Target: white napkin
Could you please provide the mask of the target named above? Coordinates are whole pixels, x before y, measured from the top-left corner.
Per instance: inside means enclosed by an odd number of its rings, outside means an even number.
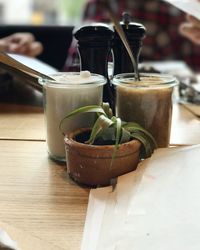
[[[87,216],[83,238],[83,242],[81,250],[122,250],[126,249],[149,250],[167,250],[171,249],[182,250],[200,250],[200,244],[199,236],[200,228],[200,164],[200,145],[192,146],[157,150],[151,158],[144,161],[137,170],[119,178],[117,186],[113,193],[110,187],[92,190],[90,194]]]
[[[200,2],[197,0],[162,0],[169,3],[173,5],[186,13],[187,13],[195,17],[200,20]]]
[[[17,246],[17,243],[10,238],[10,236],[6,233],[8,232],[6,232],[0,228],[0,249],[20,250],[19,249]]]
[[[39,70],[40,72],[48,75],[49,74],[53,74],[57,72],[58,70],[51,66],[47,64],[36,58],[23,55],[17,54],[11,54],[10,52],[9,56],[10,56],[16,60],[29,67],[30,67],[35,70]]]

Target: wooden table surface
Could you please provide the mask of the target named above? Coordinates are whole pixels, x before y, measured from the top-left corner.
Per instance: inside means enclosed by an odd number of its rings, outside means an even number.
[[[0,104],[0,205],[0,226],[8,232],[13,239],[17,241],[22,250],[38,250],[55,249],[76,250],[80,249],[81,242],[88,201],[89,189],[83,188],[75,184],[69,179],[64,165],[60,165],[50,160],[47,154],[45,138],[45,127],[43,109],[40,107],[33,107],[22,105]],[[172,130],[171,143],[176,145],[195,144],[200,143],[200,120],[198,119],[182,106],[175,105],[172,123]]]
[[[24,105],[0,104],[0,139],[28,140],[32,140],[45,141],[45,121],[43,109],[42,107],[36,107]],[[193,114],[184,107],[175,103],[173,109],[172,124],[170,144],[177,145],[181,145],[200,144],[200,119],[196,118]]]
[[[43,109],[42,107],[32,106],[26,105],[0,104],[0,139],[7,139],[30,140],[40,140],[44,141],[45,139],[45,122]]]
[[[173,107],[172,125],[171,129],[171,133],[170,144],[173,145],[185,145],[200,144],[200,118],[198,118],[183,106],[176,103]],[[200,110],[200,105],[199,108]]]
[[[73,250],[80,249],[80,245],[81,241],[85,218],[88,200],[89,189],[79,187],[70,180],[67,175],[65,166],[61,166],[48,159],[45,142],[37,141],[20,141],[0,140],[0,154],[1,158],[0,163],[0,222],[4,223],[19,230],[29,236],[40,240],[44,243],[36,250],[45,250],[49,249],[49,245],[55,246],[51,249],[62,249]],[[15,231],[10,231],[8,227],[8,233],[16,240],[23,250],[32,249],[36,249],[33,242],[24,243]]]

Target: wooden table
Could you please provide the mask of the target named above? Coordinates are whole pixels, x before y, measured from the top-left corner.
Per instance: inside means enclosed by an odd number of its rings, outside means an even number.
[[[48,158],[45,138],[45,132],[43,108],[22,105],[0,104],[0,173],[0,227],[7,231],[12,238],[15,239],[23,250],[35,249],[39,250],[54,249],[80,249],[80,246],[88,201],[89,189],[79,187],[68,178],[65,165],[60,165],[52,161]]]
[[[200,118],[198,118],[183,106],[176,103],[173,107],[172,125],[171,129],[171,133],[170,144],[173,145],[185,145],[200,144]],[[200,110],[200,105],[199,108]]]
[[[38,107],[23,105],[0,104],[0,139],[29,140],[45,141],[45,121],[43,109],[42,107]],[[170,144],[175,145],[181,145],[200,144],[200,119],[196,118],[193,114],[184,107],[176,103],[173,108],[172,124]]]
[[[45,122],[43,108],[34,106],[24,105],[1,104],[0,105],[0,139],[4,139],[27,140],[32,140],[45,141]]]
[[[46,147],[43,109],[40,107],[33,107],[21,105],[0,104],[0,208],[0,226],[8,232],[13,239],[15,239],[23,250],[42,250],[51,249],[76,250],[80,249],[81,242],[88,200],[89,189],[80,187],[72,182],[67,175],[65,166],[57,164],[48,158]],[[183,107],[178,105],[174,107],[174,112],[172,124],[172,130],[171,143],[176,145],[195,144],[200,143],[200,121],[196,118],[187,110]]]
[[[80,187],[73,183],[68,177],[66,171],[65,166],[60,166],[48,159],[45,142],[35,141],[8,141],[0,140],[0,147],[1,156],[0,167],[0,221],[22,231],[36,239],[41,240],[41,247],[36,249],[49,249],[49,245],[55,246],[51,249],[79,249],[82,235],[87,206],[89,190]],[[17,240],[23,250],[30,249],[35,249],[34,242],[23,245],[23,241],[19,241],[18,235],[14,233],[12,237]]]

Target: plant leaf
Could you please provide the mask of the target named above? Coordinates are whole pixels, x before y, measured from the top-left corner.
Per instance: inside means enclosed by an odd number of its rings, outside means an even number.
[[[115,147],[118,148],[120,143],[120,141],[122,134],[122,124],[121,119],[113,116],[111,119],[114,123],[116,128],[116,138]]]
[[[113,114],[112,109],[110,107],[109,103],[102,103],[102,105],[101,105],[106,114],[109,118],[112,118]]]
[[[123,124],[123,128],[127,130],[131,133],[135,133],[135,132],[139,131],[143,133],[147,136],[150,141],[151,139],[152,144],[154,144],[154,148],[157,148],[157,144],[154,138],[151,134],[152,133],[150,133],[140,125],[138,123],[130,122],[126,123],[126,122]]]
[[[67,119],[78,114],[90,112],[99,114],[103,114],[106,115],[106,114],[102,107],[101,107],[97,105],[91,105],[89,106],[80,107],[80,108],[74,110],[66,115],[61,121],[59,125],[59,129],[63,134],[62,125],[66,118]]]
[[[85,143],[93,144],[98,134],[103,130],[104,130],[109,127],[114,123],[112,120],[107,117],[103,115],[100,115],[97,119],[95,123],[91,132],[90,137],[88,141]]]
[[[107,141],[114,142],[110,144],[113,145],[115,144],[115,128],[111,126],[111,127],[108,128],[104,130],[100,133],[99,133],[98,137],[102,138],[104,142],[105,141]]]
[[[122,127],[122,133],[120,143],[122,143],[130,141],[131,137],[131,136],[130,132]]]
[[[157,146],[156,142],[153,136],[145,129],[137,123],[133,122],[127,122],[121,121],[121,119],[112,115],[112,111],[108,103],[102,103],[101,107],[97,105],[92,105],[79,108],[73,111],[68,114],[62,119],[60,123],[59,128],[62,132],[62,125],[65,119],[72,117],[78,114],[87,113],[96,113],[97,117],[96,121],[93,126],[89,139],[86,143],[92,144],[96,142],[99,143],[104,142],[109,144],[114,145],[114,149],[111,162],[111,167],[116,154],[120,143],[127,142],[133,138],[139,140],[142,144],[142,157],[145,158],[150,157],[154,150]]]
[[[113,160],[115,159],[116,153],[119,147],[120,141],[122,134],[122,123],[121,119],[114,116],[111,119],[114,123],[116,129],[115,144],[113,155],[112,154],[111,166],[112,168]]]
[[[145,138],[145,135],[139,132],[135,132],[137,133],[133,133],[132,132],[131,137],[136,139],[140,141],[142,143],[144,150],[144,152],[142,152],[142,158],[147,158],[151,156],[154,150],[154,148],[151,144],[147,138]]]
[[[99,118],[99,125],[104,129],[108,128],[110,126],[114,123],[112,120],[107,117],[103,115],[100,115]]]

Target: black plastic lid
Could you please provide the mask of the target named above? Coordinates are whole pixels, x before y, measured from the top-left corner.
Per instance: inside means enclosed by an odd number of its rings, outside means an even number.
[[[146,32],[146,28],[141,23],[131,22],[131,17],[128,13],[124,13],[123,15],[123,19],[120,23],[120,24],[124,31],[128,36],[131,35],[129,36],[133,35],[134,36],[133,38],[143,39],[145,36]]]
[[[74,31],[74,37],[78,40],[80,41],[97,39],[106,40],[111,40],[113,37],[114,33],[108,25],[101,23],[93,23],[89,25],[85,25],[79,28]]]

